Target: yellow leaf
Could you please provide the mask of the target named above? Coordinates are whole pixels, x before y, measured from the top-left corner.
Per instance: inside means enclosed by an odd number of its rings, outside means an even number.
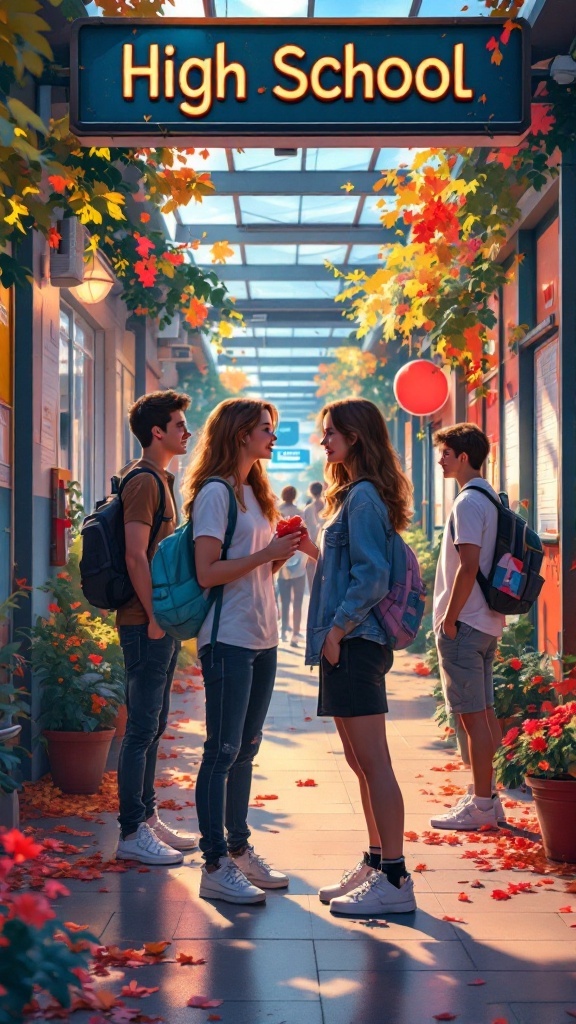
[[[95,155],[96,157],[103,158],[110,161],[111,157],[110,153],[110,149],[105,147],[98,148],[93,146],[89,151],[89,156]]]
[[[228,258],[234,256],[235,251],[226,240],[214,243],[210,250],[213,263],[225,263]]]
[[[354,190],[354,185],[349,181],[344,184],[344,185],[340,186],[341,189],[346,191],[348,193]]]
[[[234,331],[233,325],[228,322],[229,321],[221,320],[218,326],[218,331],[220,336],[225,338],[229,338],[233,337]]]
[[[116,220],[126,220],[125,216],[121,208],[118,204],[108,201],[107,206],[108,212],[111,217]]]

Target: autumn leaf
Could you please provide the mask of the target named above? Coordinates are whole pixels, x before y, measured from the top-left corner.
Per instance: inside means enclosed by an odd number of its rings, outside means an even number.
[[[150,239],[135,233],[135,238],[137,239],[136,246],[136,250],[137,254],[147,260],[150,255],[150,252],[155,249],[155,243]]]
[[[129,984],[122,987],[120,992],[121,996],[124,996],[136,998],[145,998],[158,991],[159,991],[159,986],[151,987],[139,986],[136,980],[132,980]]]
[[[199,995],[197,996],[192,996],[186,1003],[187,1006],[205,1009],[206,1008],[215,1008],[223,1004],[223,999],[210,999],[204,996]]]
[[[447,1012],[437,1014],[433,1015],[433,1019],[440,1021],[452,1021],[457,1019],[457,1015]]]
[[[493,52],[491,56],[491,63],[492,63],[498,66],[502,63],[503,55],[499,48],[496,48]]]
[[[196,958],[191,954],[187,954],[179,951],[176,958],[176,962],[182,965],[201,965],[207,963],[206,959],[202,958]]]
[[[61,175],[48,175],[48,180],[54,192],[61,194],[65,193],[67,186],[72,185],[72,182]]]
[[[235,255],[235,250],[229,245],[228,241],[224,240],[213,244],[210,250],[211,258],[212,263],[220,263],[224,264],[227,260]]]
[[[424,863],[419,863],[412,869],[416,872],[422,872],[428,870],[427,865]]]
[[[270,794],[266,795],[256,795],[255,798],[257,800],[264,800],[262,801],[271,800],[277,800],[278,796],[274,794]]]
[[[348,193],[349,193],[354,190],[354,185],[349,181],[339,187]]]
[[[444,915],[442,918],[443,921],[445,921],[453,923],[465,923],[464,919],[449,915]]]
[[[141,260],[136,262],[134,266],[134,270],[141,284],[146,287],[153,287],[157,276],[157,268],[153,257],[149,260]]]
[[[568,914],[573,913],[573,909],[572,906],[565,906],[560,908],[559,909],[558,913]]]
[[[153,956],[161,956],[171,943],[170,941],[164,940],[157,942],[150,942],[144,943],[144,950],[146,954]]]
[[[299,787],[316,787],[317,783],[311,778],[304,780],[297,780],[295,784]]]
[[[50,248],[58,249],[61,241],[62,241],[62,236],[54,226],[49,228],[48,237],[48,243]]]
[[[208,316],[208,309],[206,305],[195,297],[193,296],[186,312],[185,319],[188,324],[193,327],[198,327],[202,325]]]
[[[482,978],[477,978],[472,981],[468,982],[468,986],[482,986],[486,984],[485,980],[481,979]]]
[[[511,898],[510,894],[503,890],[500,889],[496,889],[491,892],[491,898],[492,898],[498,901],[503,901],[508,900]]]
[[[471,903],[474,902],[470,899],[469,895],[465,892],[460,892],[457,898],[459,902]]]

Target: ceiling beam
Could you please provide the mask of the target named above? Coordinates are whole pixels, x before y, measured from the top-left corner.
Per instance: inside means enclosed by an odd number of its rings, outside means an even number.
[[[243,281],[287,281],[291,282],[333,280],[332,276],[322,262],[314,264],[278,264],[256,265],[238,265],[230,264],[216,267],[212,264],[206,265],[202,264],[198,267],[205,272],[217,272],[218,278],[226,282]],[[345,274],[355,270],[366,268],[370,271],[374,271],[383,265],[383,260],[362,265],[337,265],[337,269]]]
[[[237,337],[226,341],[226,353],[247,348],[255,348],[259,350],[259,358],[263,355],[263,351],[286,347],[290,349],[317,348],[319,357],[326,358],[327,350],[341,346],[357,345],[354,338],[343,337],[321,338],[313,335],[306,337],[281,337],[272,335],[264,337]],[[353,332],[353,326],[351,326],[351,335]]]
[[[217,195],[264,196],[285,196],[296,195],[325,196],[349,194],[355,198],[374,193],[373,186],[379,179],[380,173],[376,171],[252,171],[215,171],[211,173],[211,181],[215,186]],[[394,187],[385,186],[377,193],[381,196],[394,195]],[[343,185],[349,183],[355,187],[347,193],[343,192]]]
[[[325,362],[329,357],[319,355],[313,356],[299,356],[296,354],[290,357],[278,357],[268,360],[260,356],[231,356],[219,355],[219,366],[235,366],[239,368],[250,366],[255,366],[259,359],[260,372],[267,372],[267,368],[266,363],[270,361],[271,367],[290,367],[296,362],[300,365],[308,366],[312,370],[318,367],[319,362]]]
[[[190,225],[178,224],[176,231],[176,243],[185,243],[200,239],[202,243],[211,245],[218,241],[226,240],[230,244],[262,245],[295,244],[348,244],[381,245],[398,240],[393,229],[386,229],[379,225],[373,226],[355,226],[347,224],[294,224],[276,223],[243,225],[203,223]]]

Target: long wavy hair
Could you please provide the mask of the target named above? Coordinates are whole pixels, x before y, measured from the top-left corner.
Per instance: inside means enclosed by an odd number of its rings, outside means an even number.
[[[320,413],[319,422],[322,430],[325,417],[330,413],[334,427],[351,443],[346,463],[328,464],[325,469],[325,476],[328,486],[325,496],[326,502],[322,515],[327,518],[332,516],[342,504],[352,480],[364,479],[373,483],[387,507],[392,525],[399,532],[409,525],[413,511],[413,486],[403,471],[398,456],[392,445],[384,417],[376,405],[367,399],[349,398],[327,404]]]
[[[183,516],[189,520],[193,502],[203,482],[210,476],[219,476],[226,479],[233,477],[234,489],[241,508],[246,511],[243,499],[242,484],[239,472],[239,457],[242,438],[259,425],[263,411],[269,412],[275,429],[278,419],[278,412],[272,404],[258,399],[232,398],[222,402],[212,410],[201,432],[184,475],[182,487],[183,503]],[[273,526],[280,517],[275,497],[261,463],[257,459],[248,474],[247,483],[251,486],[263,513]]]

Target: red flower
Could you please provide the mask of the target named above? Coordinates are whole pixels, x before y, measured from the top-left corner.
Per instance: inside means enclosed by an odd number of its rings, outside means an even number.
[[[12,901],[11,916],[17,918],[25,924],[38,929],[42,928],[47,921],[57,916],[45,897],[34,893],[23,893],[13,897]]]
[[[13,829],[0,836],[0,842],[2,843],[7,854],[11,855],[15,864],[21,863],[27,860],[36,859],[42,850],[42,845],[35,843],[30,837],[23,835],[18,829]]]
[[[523,664],[521,660],[517,658],[512,658],[509,663],[510,666],[513,670],[518,671],[522,668]]]
[[[543,760],[538,763],[538,768],[543,771],[549,771],[550,769],[550,765],[548,761]]]
[[[58,249],[59,245],[62,240],[62,236],[53,225],[49,230],[48,235],[48,242],[50,248]]]
[[[523,729],[525,734],[531,735],[540,731],[542,727],[542,722],[538,719],[528,719],[523,722]]]
[[[92,664],[96,666],[100,664],[103,660],[103,655],[91,654],[88,657],[88,659]]]
[[[507,732],[502,741],[504,746],[512,746],[514,743],[520,732],[520,729],[517,727],[513,727]]]
[[[546,741],[543,736],[536,736],[529,742],[530,749],[534,751],[539,751],[543,752],[547,750],[547,745]]]
[[[61,610],[61,609],[58,604],[54,603],[52,603],[48,605],[48,611],[53,614],[58,614]]]

